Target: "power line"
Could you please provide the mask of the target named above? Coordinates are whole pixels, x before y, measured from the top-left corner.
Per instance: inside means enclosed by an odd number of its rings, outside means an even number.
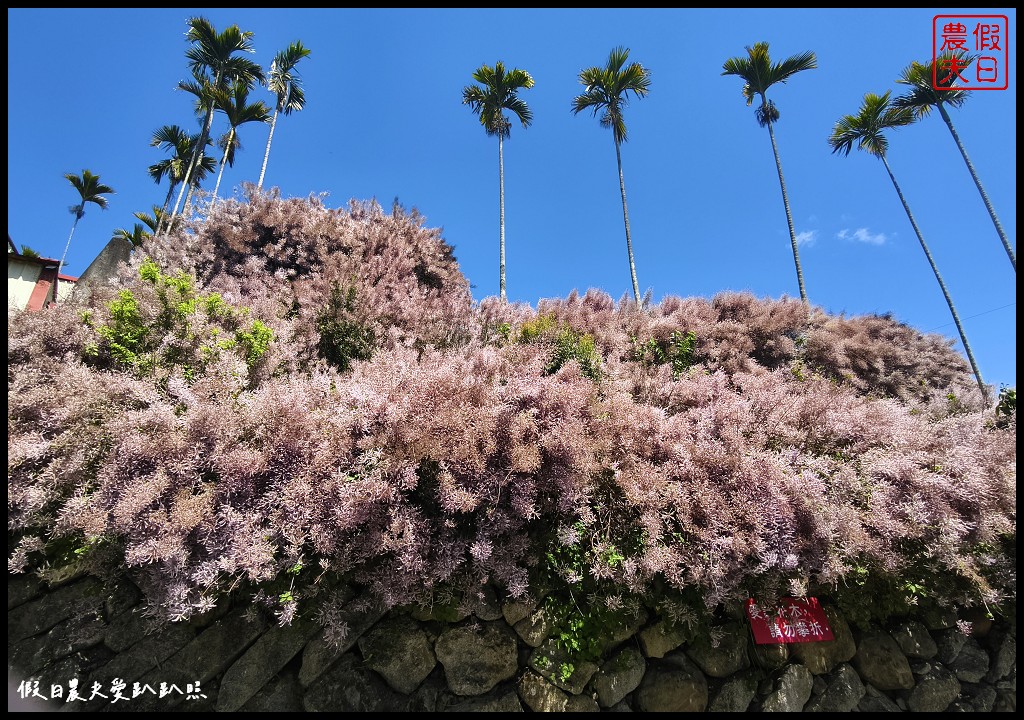
[[[970,319],[1003,309],[1014,306],[1016,303],[1009,303],[1009,304],[981,312],[962,319]],[[952,325],[956,323],[950,322],[924,331],[926,333]]]

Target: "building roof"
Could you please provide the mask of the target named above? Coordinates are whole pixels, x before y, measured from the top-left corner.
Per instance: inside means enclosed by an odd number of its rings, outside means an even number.
[[[13,242],[9,235],[8,239],[9,243],[9,259],[16,259],[23,262],[40,265],[46,268],[52,268],[58,265],[59,261],[57,259],[42,257],[34,257],[23,254],[17,251]],[[58,273],[58,280],[68,282],[76,282],[79,277],[69,275],[62,273]]]

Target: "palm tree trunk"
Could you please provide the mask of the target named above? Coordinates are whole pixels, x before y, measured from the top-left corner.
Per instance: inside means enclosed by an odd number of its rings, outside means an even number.
[[[499,203],[500,231],[499,252],[500,298],[502,302],[507,302],[506,288],[505,233],[504,206],[503,154],[503,141],[502,134],[499,130]]]
[[[173,179],[169,177],[170,183],[167,195],[165,198],[165,201],[162,207],[161,214],[160,223],[166,214],[167,210],[173,191],[177,184]],[[156,231],[159,232],[159,226]]]
[[[208,136],[209,129],[212,125],[213,113],[213,105],[211,104],[201,133],[183,178],[180,190],[168,222],[168,230],[177,216],[180,205],[187,189],[191,187],[191,179],[195,169],[199,165],[199,160],[203,153],[201,149],[204,145]]]
[[[59,282],[59,276],[63,267],[70,244],[79,220],[84,214],[84,202],[76,212],[76,217],[63,253],[60,262],[57,267],[57,271],[53,285],[53,296],[52,301],[55,305],[57,301],[58,284]]]
[[[172,174],[168,175],[170,182],[169,189],[159,216],[154,218],[156,221],[156,227],[153,234],[154,238],[159,237],[161,232],[164,228],[164,224],[168,217],[167,211],[174,188],[177,186],[177,182],[173,180]]]
[[[188,186],[188,180],[193,161],[195,157],[195,150],[189,164],[189,168],[183,178],[179,192],[171,213],[167,217],[167,225],[164,232],[169,232],[170,227],[173,225],[173,222],[177,215],[179,207]]]
[[[990,215],[1015,272],[1016,268],[1015,259],[1015,254],[1011,246],[984,188],[966,151],[943,104],[939,102],[937,106],[942,117],[950,131],[962,155]]]
[[[197,184],[193,183],[190,187],[186,196],[184,206],[182,210],[182,217],[188,216],[192,203],[192,199],[195,191],[197,188]]]
[[[268,163],[272,140],[276,126],[276,122],[278,115],[278,110],[275,106],[275,112],[272,119],[269,135],[261,170],[257,185],[257,189],[261,191],[264,180],[266,168]]]
[[[190,187],[190,180],[199,163],[213,123],[215,106],[211,100],[208,104],[207,113],[202,130],[182,182],[182,187],[177,199],[168,224],[168,230],[177,216],[181,201],[186,189]],[[219,70],[214,79],[213,87],[220,87],[221,75]]]
[[[984,406],[988,407],[988,398],[987,391],[977,364],[951,297],[927,245],[901,190],[884,155],[880,156],[909,219],[936,278],[945,297],[966,352],[967,357],[974,372],[978,386],[980,390]]]
[[[780,159],[771,121],[767,123],[775,160],[782,194],[794,258],[800,295],[804,304],[808,305],[808,299],[805,287],[801,264],[799,259],[798,246],[791,212]]]
[[[228,159],[228,154],[234,141],[235,131],[233,127],[229,131],[228,141],[221,161],[217,179],[211,201],[211,205],[216,200],[224,169]]]
[[[615,145],[621,196],[622,201],[626,239],[629,265],[634,296],[637,305],[641,305],[641,299],[635,266],[628,215],[626,195],[621,160],[620,144],[616,136],[615,138]]]

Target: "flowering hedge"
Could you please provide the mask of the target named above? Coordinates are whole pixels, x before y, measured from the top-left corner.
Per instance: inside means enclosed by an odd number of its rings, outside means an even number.
[[[73,561],[101,569],[131,569],[170,618],[187,618],[238,587],[268,589],[284,623],[336,577],[359,585],[388,606],[447,597],[475,598],[486,583],[515,599],[555,585],[581,588],[612,610],[643,596],[695,598],[707,608],[749,596],[812,592],[877,602],[883,589],[897,599],[997,606],[1015,594],[1015,417],[984,409],[965,362],[943,337],[922,334],[887,317],[835,317],[797,302],[727,292],[709,299],[671,297],[647,308],[594,291],[528,305],[473,301],[448,244],[416,214],[364,202],[329,210],[320,199],[282,200],[272,194],[218,204],[206,220],[170,239],[145,246],[116,285],[95,291],[87,304],[65,304],[44,313],[9,313],[9,565],[14,573]]]

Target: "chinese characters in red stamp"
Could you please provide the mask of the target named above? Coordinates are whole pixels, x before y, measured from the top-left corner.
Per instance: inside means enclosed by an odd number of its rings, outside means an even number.
[[[958,90],[999,90],[1008,88],[1009,42],[1009,30],[1008,17],[1004,15],[936,15],[933,19],[933,87],[937,90],[947,89],[955,83]]]

